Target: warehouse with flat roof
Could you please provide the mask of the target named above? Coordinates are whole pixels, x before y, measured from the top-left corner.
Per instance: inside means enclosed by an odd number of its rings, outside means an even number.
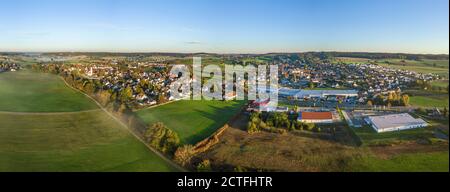
[[[277,89],[272,89],[258,88],[259,91],[264,92],[272,93],[276,91],[277,91],[279,96],[283,97],[287,97],[290,96],[298,99],[307,98],[311,98],[315,97],[316,98],[337,97],[358,97],[358,91],[356,90],[332,90],[334,89],[326,90],[312,90],[298,89],[294,89],[282,87],[283,88]]]
[[[423,120],[424,119],[416,118],[412,117],[410,114],[406,113],[401,113],[403,114],[396,114],[380,116],[371,116],[366,118],[365,120],[368,124],[372,126],[373,129],[379,133],[384,132],[397,131],[418,128],[420,128],[428,126],[428,123]]]
[[[332,96],[345,97],[358,97],[358,92],[355,90],[301,90],[297,92],[294,97],[299,98],[314,98],[312,97],[320,98],[324,98]]]

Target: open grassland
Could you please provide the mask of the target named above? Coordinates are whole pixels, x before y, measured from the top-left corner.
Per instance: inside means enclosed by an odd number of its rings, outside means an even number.
[[[365,126],[361,128],[354,128],[355,132],[359,138],[361,138],[363,145],[372,146],[382,145],[380,146],[398,144],[404,142],[415,141],[421,139],[429,139],[434,138],[433,132],[434,128],[433,127],[413,129],[401,131],[378,133],[369,126]]]
[[[137,112],[138,115],[145,123],[150,124],[158,122],[162,122],[169,128],[175,131],[179,134],[182,143],[193,144],[209,136],[222,126],[233,116],[237,113],[245,102],[243,101],[179,101],[154,108],[146,109]]]
[[[238,123],[232,123],[230,128],[221,136],[220,142],[208,151],[197,156],[197,162],[208,158],[212,163],[213,167],[217,170],[233,171],[237,166],[241,170],[256,171],[260,170],[265,171],[304,171],[308,172],[325,171],[343,171],[347,172],[358,171],[407,171],[411,172],[420,171],[448,172],[449,168],[448,147],[448,141],[437,144],[420,144],[416,143],[400,144],[393,146],[384,146],[372,147],[365,145],[358,147],[350,143],[343,142],[339,142],[339,138],[345,135],[344,129],[340,130],[337,134],[342,135],[334,139],[326,137],[323,137],[323,133],[300,132],[294,131],[283,135],[275,133],[262,132],[254,134],[248,134],[245,130],[245,125],[247,120],[242,118]],[[371,132],[370,135],[366,135],[365,140],[386,139],[400,139],[404,136],[394,135],[377,135]],[[410,133],[406,133],[405,139],[418,137],[429,134],[428,132],[415,132]]]
[[[440,68],[444,68],[448,69],[449,67],[449,61],[447,60],[432,60],[428,59],[420,60],[412,60],[392,59],[383,59],[381,60],[377,60],[378,63],[384,63],[392,65],[404,66],[417,67],[427,67]]]
[[[94,111],[90,112],[81,112],[76,114],[34,115],[0,114],[0,159],[0,171],[173,171],[174,169],[153,153],[143,144],[137,140],[124,128],[102,111]]]
[[[401,69],[413,71],[423,73],[433,73],[449,78],[449,73],[448,71],[449,67],[449,60],[431,60],[427,59],[421,60],[414,60],[392,59],[371,59],[363,58],[341,57],[337,57],[331,62],[335,63],[358,64],[373,63],[392,68],[397,69]]]
[[[434,86],[446,88],[449,86],[449,81],[447,80],[438,80],[437,81],[433,81],[432,80],[431,85]]]
[[[449,167],[448,150],[441,148],[434,150],[417,150],[413,147],[408,152],[400,152],[388,156],[374,152],[368,147],[357,147],[344,145],[331,141],[309,136],[301,136],[293,134],[282,135],[264,132],[250,135],[243,131],[235,129],[229,129],[223,136],[221,142],[206,153],[200,155],[199,159],[209,159],[219,167],[229,171],[234,167],[242,167],[248,170],[283,171],[304,171],[308,172],[325,171],[416,171],[432,171],[447,172]],[[430,146],[425,146],[422,148],[427,148]]]
[[[96,106],[90,99],[66,86],[63,81],[55,75],[27,71],[0,73],[0,171],[173,171],[174,169],[131,135],[126,129]]]
[[[374,155],[366,156],[357,161],[354,161],[351,165],[351,171],[363,171],[365,172],[370,171],[377,172],[381,171],[386,172],[449,172],[449,151],[442,151],[441,152],[419,153],[414,153],[395,155],[386,159],[375,156]]]
[[[420,172],[424,171],[441,172],[449,172],[449,163],[448,140],[437,138],[436,133],[444,130],[448,130],[448,121],[429,121],[431,126],[424,128],[413,129],[395,132],[377,133],[370,127],[359,128],[355,129],[356,135],[362,140],[363,147],[367,147],[371,152],[363,156],[360,160],[351,162],[351,171],[415,171]]]
[[[218,65],[220,66],[228,62],[224,59],[219,57],[202,57],[202,64],[203,66],[212,65]],[[193,58],[191,57],[185,57],[187,58],[176,59],[172,61],[170,61],[174,64],[179,64],[192,65],[193,63]]]
[[[10,72],[0,73],[0,111],[23,112],[68,112],[85,110],[96,109],[97,107],[94,102],[88,99],[83,95],[67,87],[64,83],[58,76],[50,74],[34,72],[29,70],[23,70],[16,72]]]
[[[220,143],[207,152],[201,155],[200,159],[210,159],[212,162],[224,167],[218,169],[224,169],[231,172],[233,168],[227,168],[227,166],[234,167],[242,167],[248,170],[281,171],[295,171],[306,172],[329,171],[343,171],[348,165],[348,163],[359,158],[361,151],[352,147],[316,138],[296,136],[292,134],[282,135],[274,133],[263,132],[251,135],[244,131],[236,129],[228,129],[224,134]]]
[[[421,73],[432,73],[437,74],[443,77],[447,77],[448,79],[449,75],[448,68],[427,67],[425,66],[411,66],[405,65],[407,66],[399,65],[394,65],[381,63],[380,65],[383,66],[392,68],[396,69],[400,69],[418,72]]]
[[[449,77],[449,71],[448,73],[449,65],[449,61],[447,60],[422,60],[418,61],[412,60],[390,59],[385,59],[383,60],[377,60],[377,63],[383,66],[391,67],[391,68],[408,70],[423,73],[432,73],[440,75],[444,77]]]
[[[449,94],[444,92],[440,92],[423,90],[405,90],[405,94],[406,93],[411,96],[410,97],[410,103],[408,103],[412,106],[419,107],[437,107],[441,108],[450,106],[449,105]]]
[[[336,63],[353,64],[362,64],[370,62],[372,60],[365,58],[360,58],[344,57],[337,57],[331,62]]]
[[[440,107],[438,108],[445,107],[449,107],[449,99],[448,95],[444,95],[444,96],[438,98],[429,96],[416,96],[410,97],[410,105],[420,107]]]
[[[266,57],[254,57],[250,58],[245,58],[241,60],[245,63],[253,63],[258,65],[262,64],[266,64],[270,62],[273,59]]]

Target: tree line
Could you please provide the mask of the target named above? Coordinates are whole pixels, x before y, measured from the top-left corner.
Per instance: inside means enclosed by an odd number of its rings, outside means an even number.
[[[289,115],[283,112],[254,112],[250,114],[249,121],[247,125],[247,132],[251,134],[256,133],[262,131],[266,131],[268,132],[284,134],[288,131],[300,130],[315,131],[321,131],[315,127],[315,124],[311,123],[307,123],[301,122],[297,120],[298,114],[294,113]]]
[[[409,106],[410,100],[410,98],[408,94],[402,94],[399,92],[390,92],[387,97],[381,94],[372,99],[369,99],[367,103],[368,106],[372,106],[375,105],[391,107],[392,106]]]

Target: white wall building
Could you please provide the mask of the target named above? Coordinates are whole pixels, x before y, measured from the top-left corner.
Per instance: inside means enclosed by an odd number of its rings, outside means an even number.
[[[407,113],[403,113],[401,114],[396,114],[381,116],[371,116],[365,119],[366,122],[371,125],[373,129],[379,133],[384,132],[397,131],[418,128],[427,127],[428,123],[423,120],[419,118],[416,119],[409,114]]]

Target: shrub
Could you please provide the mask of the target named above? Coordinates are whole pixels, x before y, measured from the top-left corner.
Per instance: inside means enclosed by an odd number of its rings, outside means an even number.
[[[281,134],[282,135],[286,135],[287,134],[287,130],[285,129],[277,129],[277,133]]]
[[[190,163],[192,158],[194,155],[194,146],[190,145],[185,145],[183,146],[178,148],[175,153],[174,156],[174,161],[183,166],[185,166]]]
[[[313,130],[315,126],[313,123],[305,123],[304,125],[303,123],[303,128],[304,130],[313,131]]]
[[[212,170],[210,161],[207,159],[204,160],[200,163],[197,165],[197,171],[200,172],[211,172]]]
[[[179,145],[180,144],[180,140],[178,134],[166,127],[163,123],[159,122],[152,125],[148,128],[144,134],[144,137],[149,144],[164,153],[173,154]]]
[[[247,169],[244,168],[238,165],[238,166],[234,168],[234,172],[247,172]]]

